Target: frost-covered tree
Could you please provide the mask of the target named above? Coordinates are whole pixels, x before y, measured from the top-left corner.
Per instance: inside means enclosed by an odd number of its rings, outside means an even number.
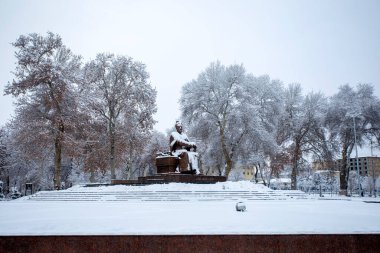
[[[338,191],[339,186],[338,185],[338,181],[334,171],[330,170],[326,170],[324,171],[318,171],[314,173],[313,174],[313,181],[314,183],[313,188],[316,190],[322,190],[323,192],[330,191],[330,193],[332,193]]]
[[[112,54],[99,54],[95,59],[85,65],[84,72],[83,82],[81,86],[81,94],[88,111],[95,119],[104,123],[104,126],[107,130],[106,146],[108,147],[107,155],[111,174],[111,179],[116,179],[115,168],[127,163],[132,164],[130,157],[135,157],[140,143],[150,134],[154,121],[152,117],[156,110],[156,91],[153,89],[148,81],[149,75],[144,64],[132,60],[132,58],[123,56],[115,56]],[[99,137],[104,140],[104,135]]]
[[[315,143],[324,138],[323,132],[323,120],[325,115],[326,105],[326,100],[322,94],[318,93],[310,93],[305,98],[302,94],[301,87],[299,84],[292,84],[286,89],[285,104],[285,113],[282,118],[281,131],[282,144],[286,147],[291,158],[292,169],[291,180],[291,189],[296,189],[297,185],[297,176],[301,162],[305,159],[305,155],[316,149]]]
[[[7,127],[2,129],[0,136],[0,142],[4,152],[5,160],[4,166],[0,166],[0,181],[4,181],[4,186],[5,194],[8,194],[12,189],[17,188],[17,191],[24,192],[25,183],[32,183],[34,190],[44,189],[46,190],[50,190],[54,189],[53,181],[54,175],[54,158],[51,154],[51,150],[47,149],[43,152],[43,148],[36,147],[35,152],[26,151],[28,145],[23,145],[19,141],[18,132],[13,131],[11,127],[8,124]]]
[[[228,176],[233,167],[233,163],[236,156],[236,151],[247,133],[248,121],[247,109],[243,103],[242,97],[244,84],[246,82],[247,76],[244,67],[240,65],[223,66],[220,62],[212,63],[206,70],[199,74],[198,78],[184,85],[182,89],[182,93],[180,101],[183,120],[189,124],[191,129],[195,129],[199,126],[202,126],[201,133],[215,139],[211,142],[218,145],[218,149],[221,150],[225,164],[225,171],[224,175]]]
[[[9,173],[9,156],[7,144],[7,134],[5,128],[1,127],[0,130],[0,181],[2,181],[3,185],[3,193],[9,193],[9,180],[10,182]]]
[[[377,195],[380,191],[380,177],[379,175],[375,181],[375,190],[374,188],[375,194],[374,192],[376,198],[376,193]]]
[[[83,174],[89,173],[89,180],[91,183],[98,182],[103,182],[107,176],[107,169],[108,163],[106,158],[108,153],[107,144],[107,138],[105,134],[108,131],[103,121],[95,118],[91,112],[89,112],[87,106],[82,99],[79,99],[80,103],[80,114],[77,115],[81,119],[81,123],[77,128],[77,135],[75,136],[78,141],[76,147],[71,147],[73,150],[78,149],[73,156],[72,164],[76,174],[80,175],[82,179],[87,178]],[[70,180],[74,181],[78,180]]]
[[[54,156],[54,185],[57,190],[61,187],[61,169],[62,155],[66,134],[72,126],[75,116],[75,97],[73,94],[73,87],[78,81],[81,62],[80,57],[73,54],[68,48],[64,46],[59,36],[49,32],[45,37],[34,33],[26,36],[22,35],[12,44],[16,49],[17,66],[14,72],[15,80],[7,85],[5,89],[5,94],[11,94],[18,98],[16,105],[16,116],[12,122],[13,128],[21,144],[24,145],[23,151],[31,154],[39,149],[47,148],[53,150]]]
[[[190,134],[203,143],[205,148],[202,161],[205,168],[216,167],[223,174],[227,176],[238,160],[240,165],[255,165],[259,168],[272,168],[269,164],[282,152],[277,140],[279,117],[283,112],[283,87],[280,81],[272,80],[267,76],[254,77],[246,72],[242,65],[223,66],[219,61],[212,64],[195,79],[183,86],[181,101],[182,117],[190,126]]]
[[[331,97],[326,118],[326,125],[331,134],[331,139],[337,141],[340,147],[340,154],[342,161],[346,161],[349,158],[354,147],[355,142],[354,131],[356,134],[357,145],[360,146],[364,145],[365,136],[376,136],[377,140],[380,132],[379,124],[380,114],[380,103],[377,97],[374,96],[373,90],[373,86],[366,84],[359,84],[356,88],[356,90],[347,84],[340,87],[338,93]],[[349,176],[346,162],[342,162],[340,170],[340,188],[342,193],[347,193],[348,187],[348,180]],[[355,132],[354,130],[354,122],[355,123]]]
[[[235,169],[231,171],[229,175],[229,178],[227,178],[231,181],[234,181],[235,182],[244,180],[243,170],[239,169]]]
[[[134,126],[129,127],[131,128],[124,128],[125,134],[124,138],[123,145],[121,146],[124,151],[121,158],[123,162],[123,175],[122,177],[126,179],[130,179],[131,177],[140,176],[140,173],[143,173],[144,169],[142,163],[144,163],[144,160],[142,156],[146,149],[146,146],[152,144],[150,143],[151,133],[148,131],[144,131],[136,130]]]
[[[138,160],[136,162],[136,172],[137,176],[152,175],[156,173],[156,168],[155,161],[157,154],[168,150],[169,142],[168,144],[169,137],[157,131],[153,131],[149,139],[145,144],[141,153],[137,156]]]
[[[283,168],[285,155],[279,141],[279,129],[280,117],[284,112],[284,91],[282,83],[277,80],[272,80],[267,76],[254,77],[249,75],[245,84],[244,89],[243,102],[245,109],[244,113],[245,119],[248,124],[246,137],[243,140],[238,153],[239,162],[246,165],[255,165],[258,170],[255,176],[260,175],[265,185],[270,184],[270,180],[274,173],[277,174]]]
[[[361,186],[361,187],[363,191],[363,194],[369,193],[367,194],[370,196],[374,195],[375,185],[375,181],[373,177],[371,176],[364,176],[360,178]]]
[[[316,187],[315,186],[314,175],[308,174],[305,173],[305,174],[300,175],[297,180],[297,188],[305,192],[311,192],[309,191]]]

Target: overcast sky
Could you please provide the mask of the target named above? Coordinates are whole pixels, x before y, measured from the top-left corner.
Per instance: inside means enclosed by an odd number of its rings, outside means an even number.
[[[281,79],[285,85],[296,82],[301,84],[305,93],[312,91],[320,91],[329,96],[337,92],[339,86],[345,84],[370,83],[374,85],[376,95],[380,97],[380,1],[357,0],[297,1],[241,1],[237,0],[225,1],[192,0],[184,1],[113,1],[109,0],[99,1],[68,0],[62,1],[40,0],[32,1],[10,0],[0,0],[0,88],[2,92],[6,83],[14,78],[10,72],[15,69],[14,49],[10,44],[23,34],[38,33],[45,35],[47,31],[59,34],[65,44],[76,54],[82,55],[85,61],[95,58],[97,53],[106,52],[129,56],[146,64],[152,86],[156,87],[158,94],[157,101],[158,111],[154,118],[158,121],[156,129],[163,132],[172,127],[175,121],[180,115],[178,102],[182,85],[194,79],[213,61],[220,60],[223,65],[243,64],[248,72],[256,76],[267,74],[273,79]],[[10,118],[13,112],[12,97],[0,95],[0,125],[4,125]]]

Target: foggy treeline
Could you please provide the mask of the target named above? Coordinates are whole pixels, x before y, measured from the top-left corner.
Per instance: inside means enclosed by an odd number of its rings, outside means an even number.
[[[13,73],[15,79],[7,84],[4,93],[16,97],[15,117],[0,130],[0,180],[4,182],[6,188],[15,187],[21,189],[26,182],[34,183],[35,189],[57,189],[81,182],[108,182],[112,179],[131,179],[139,176],[153,174],[155,170],[155,154],[160,151],[168,151],[168,135],[153,130],[155,122],[153,116],[156,111],[156,91],[149,82],[149,75],[144,64],[129,57],[105,53],[99,53],[93,61],[85,62],[64,45],[59,35],[48,32],[46,36],[35,34],[21,36],[13,43],[17,64]],[[220,175],[231,175],[238,166],[255,166],[265,183],[279,175],[286,165],[291,166],[291,188],[296,190],[301,172],[310,168],[310,161],[333,161],[350,157],[355,144],[354,131],[358,146],[374,145],[378,147],[380,140],[380,101],[374,94],[374,87],[370,84],[342,85],[332,97],[327,97],[321,93],[303,93],[301,84],[296,83],[285,85],[279,80],[273,80],[268,76],[253,76],[241,65],[224,66],[221,62],[213,62],[193,80],[183,85],[180,104],[185,131],[197,143],[202,173],[208,174],[211,170]],[[340,189],[347,189],[349,179],[345,162],[340,168]]]

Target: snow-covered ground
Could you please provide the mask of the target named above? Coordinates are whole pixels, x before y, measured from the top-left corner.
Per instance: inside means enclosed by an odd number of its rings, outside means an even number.
[[[185,202],[177,201],[119,201],[115,202],[107,201],[90,201],[86,202],[78,201],[31,201],[26,197],[15,201],[6,201],[0,202],[0,235],[141,235],[164,234],[170,235],[179,234],[311,234],[334,233],[342,234],[355,233],[380,233],[380,203],[367,203],[358,198],[344,198],[337,200],[312,198],[304,199],[246,201],[247,212],[236,212],[235,207],[236,201],[189,201]],[[145,186],[141,187],[125,186],[82,187],[76,186],[65,191],[98,192],[135,191],[218,191],[222,190],[239,191],[259,191],[264,192],[270,190],[263,186],[245,182],[228,182],[209,185],[175,184]]]

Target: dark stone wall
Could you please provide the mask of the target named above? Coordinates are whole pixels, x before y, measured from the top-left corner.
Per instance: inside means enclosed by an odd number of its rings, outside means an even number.
[[[24,253],[28,252],[49,253],[62,252],[69,253],[100,252],[104,253],[113,252],[151,252],[160,253],[181,252],[185,253],[210,252],[280,252],[284,253],[291,252],[319,252],[323,253],[334,252],[364,252],[369,253],[376,252],[380,252],[380,234],[355,234],[351,235],[180,235],[166,236],[162,235],[120,236],[0,236],[0,253]]]
[[[172,173],[168,174],[159,174],[152,176],[139,177],[138,180],[112,180],[110,184],[115,185],[119,184],[126,185],[137,185],[158,184],[175,182],[178,183],[184,183],[207,184],[211,184],[219,182],[224,182],[228,179],[223,176],[213,176],[199,175],[183,174]]]

